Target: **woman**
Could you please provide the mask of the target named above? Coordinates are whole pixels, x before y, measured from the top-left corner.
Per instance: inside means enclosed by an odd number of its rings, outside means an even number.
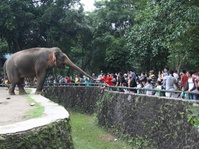
[[[187,83],[185,87],[185,91],[192,92],[197,92],[196,83],[197,83],[196,79],[191,75],[193,75],[193,71],[188,71],[187,73],[188,79]],[[190,94],[189,95],[189,99],[197,100],[198,96],[197,94],[192,93]]]

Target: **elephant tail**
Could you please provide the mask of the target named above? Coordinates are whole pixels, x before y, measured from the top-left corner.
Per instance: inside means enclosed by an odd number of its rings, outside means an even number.
[[[8,78],[6,68],[6,61],[3,66],[4,74],[4,82],[3,80],[4,84],[6,84],[8,83]]]

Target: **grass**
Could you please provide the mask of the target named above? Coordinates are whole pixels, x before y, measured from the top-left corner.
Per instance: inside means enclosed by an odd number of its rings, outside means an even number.
[[[70,112],[72,131],[73,142],[75,147],[75,149],[132,149],[132,147],[125,142],[121,140],[117,139],[117,138],[109,133],[107,133],[104,129],[99,127],[95,122],[93,116],[89,115],[82,114],[74,112]]]
[[[31,91],[31,89],[26,89],[27,94],[23,96],[26,96],[28,103],[35,103],[34,108],[29,110],[25,113],[25,117],[28,119],[41,117],[43,115],[44,111],[44,107],[42,106],[37,102],[29,96],[29,95]]]

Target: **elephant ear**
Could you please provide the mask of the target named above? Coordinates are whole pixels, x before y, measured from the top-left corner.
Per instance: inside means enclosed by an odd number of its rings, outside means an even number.
[[[57,66],[57,61],[56,63],[57,57],[57,52],[52,52],[48,54],[48,58],[47,62],[49,67],[53,67]]]

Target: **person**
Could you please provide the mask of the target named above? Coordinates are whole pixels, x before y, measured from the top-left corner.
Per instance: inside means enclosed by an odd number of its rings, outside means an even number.
[[[135,72],[130,71],[129,73],[128,71],[128,87],[131,88],[132,86],[132,88],[137,86],[136,80],[136,76]],[[136,91],[136,89],[130,89],[130,93],[131,92],[135,93]]]
[[[162,88],[165,89],[166,89],[166,80],[163,79],[164,77],[169,76],[168,69],[169,68],[164,68],[163,72],[162,73],[162,80],[163,78],[162,84]]]
[[[153,87],[155,87],[157,79],[155,75],[153,70],[150,70],[149,75],[149,79],[151,79],[151,84],[152,82]]]
[[[173,74],[173,76],[176,80],[179,85],[179,76],[177,70],[175,70]],[[176,84],[175,86],[174,86],[176,90],[177,88]]]
[[[162,90],[162,85],[161,81],[157,81],[156,86],[156,88],[154,89],[161,90]],[[155,94],[156,96],[162,96],[162,93],[160,93],[160,95],[159,94],[157,91]]]
[[[67,84],[67,81],[65,76],[63,76],[61,80],[61,84],[63,85]]]
[[[70,84],[71,82],[70,77],[68,75],[66,79],[67,80],[67,84]]]
[[[151,81],[151,79],[147,79],[147,83],[145,84],[144,89],[153,89],[152,79]],[[147,90],[146,93],[146,95],[153,95],[153,91],[149,90]]]
[[[95,82],[96,84],[97,75],[96,77],[95,73],[92,73],[92,80],[91,78],[90,83],[94,84]]]
[[[142,72],[140,78],[138,79],[142,82],[143,86],[147,81],[147,77],[144,72]]]
[[[80,77],[81,76],[77,75],[75,77],[75,85],[80,85]]]
[[[83,77],[85,85],[86,86],[90,86],[89,82],[90,84],[89,78],[84,75]]]
[[[142,89],[144,86],[141,80],[138,80],[137,83],[137,90],[138,88],[137,93],[140,94],[142,93],[141,90],[138,89]]]
[[[116,81],[115,87],[116,86],[123,86],[123,84],[125,81],[123,74],[120,72],[117,74]]]
[[[196,86],[197,80],[191,75],[193,75],[193,71],[191,70],[187,72],[188,79],[187,83],[185,87],[185,91],[192,92],[197,92],[197,90]],[[197,100],[198,97],[197,94],[192,93],[190,94],[189,95],[189,99]]]
[[[184,99],[185,98],[185,94],[184,94],[186,83],[187,85],[188,77],[186,73],[186,70],[184,70],[182,71],[181,80],[181,91],[182,91],[180,95],[180,98]]]
[[[124,79],[123,86],[126,87],[128,87],[128,76],[126,72],[124,75]],[[126,88],[125,87],[124,91],[126,94],[128,91],[128,89]]]
[[[176,80],[173,76],[173,72],[175,71],[169,70],[169,76],[167,76],[163,77],[163,81],[164,79],[166,83],[166,90],[171,91],[175,91],[176,89],[175,88],[175,84],[177,88],[179,88],[178,84]],[[174,99],[175,95],[175,92],[166,92],[165,95],[167,97],[173,97]]]
[[[173,74],[173,75],[177,82],[178,82],[179,78],[179,76],[177,72],[177,70],[175,70]]]
[[[162,77],[168,76],[169,75],[168,68],[164,68],[162,75]]]
[[[109,76],[105,74],[103,74],[102,78],[98,78],[94,80],[99,80],[103,82],[104,82],[104,86],[106,87],[107,86],[114,86],[114,84],[112,80],[113,80],[113,76]]]
[[[184,90],[188,80],[188,77],[186,73],[186,70],[183,70],[182,72],[183,74],[181,76],[181,88],[183,92]]]

